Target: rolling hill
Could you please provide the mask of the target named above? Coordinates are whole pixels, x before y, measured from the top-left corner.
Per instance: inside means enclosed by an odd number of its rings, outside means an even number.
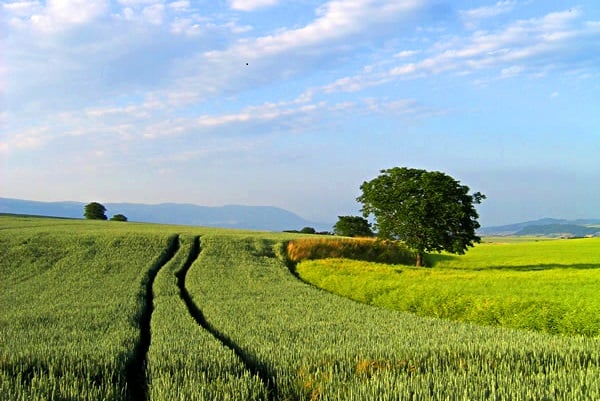
[[[202,226],[259,230],[278,231],[293,229],[300,229],[307,226],[312,227],[319,231],[331,230],[331,225],[309,221],[291,212],[281,208],[269,206],[259,206],[227,205],[219,207],[202,206],[190,204],[166,203],[153,205],[147,204],[125,203],[103,203],[107,210],[108,217],[118,213],[126,215],[129,221],[169,224]],[[0,198],[0,213],[34,215],[73,218],[83,218],[84,202],[44,202],[6,198]]]
[[[529,221],[507,225],[490,227],[483,227],[477,232],[481,235],[506,235],[529,236],[575,236],[600,235],[600,219],[584,219],[570,220],[562,219],[544,218],[537,220]]]

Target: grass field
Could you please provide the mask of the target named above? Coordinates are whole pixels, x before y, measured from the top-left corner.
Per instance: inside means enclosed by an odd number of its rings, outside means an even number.
[[[541,241],[531,239],[527,241],[502,238],[480,244],[462,256],[433,254],[428,257],[431,268],[416,268],[408,266],[395,266],[339,259],[327,259],[300,262],[296,269],[302,279],[324,289],[366,303],[428,316],[478,323],[525,329],[531,329],[556,334],[598,336],[600,332],[600,238]]]
[[[152,400],[407,400],[600,400],[600,338],[560,336],[449,321],[365,305],[309,286],[291,273],[285,261],[285,244],[297,235],[127,223],[0,217],[0,275],[0,400],[112,400],[141,401]],[[476,274],[467,264],[456,270]],[[442,257],[437,263],[450,263]]]
[[[82,399],[124,400],[128,395],[127,383],[134,374],[138,348],[141,344],[140,329],[145,311],[145,286],[151,274],[166,258],[172,239],[168,235],[159,233],[137,235],[112,224],[86,223],[65,220],[15,219],[1,217],[0,236],[0,276],[0,397],[5,400]],[[130,386],[129,391],[136,391]]]

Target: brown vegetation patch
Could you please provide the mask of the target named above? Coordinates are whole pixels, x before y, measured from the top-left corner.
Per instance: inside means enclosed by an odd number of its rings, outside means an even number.
[[[405,264],[410,265],[414,264],[415,258],[412,252],[406,248],[403,244],[395,241],[385,241],[368,238],[314,238],[291,240],[287,245],[287,255],[289,260],[296,263],[305,260],[310,260],[330,258],[343,258],[391,264]]]

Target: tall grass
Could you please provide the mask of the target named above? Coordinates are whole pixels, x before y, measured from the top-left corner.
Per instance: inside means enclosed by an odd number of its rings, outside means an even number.
[[[303,260],[309,260],[329,258],[343,258],[393,264],[414,264],[415,260],[414,254],[408,249],[400,243],[391,241],[383,241],[370,238],[321,238],[317,239],[313,238],[303,238],[289,241],[286,248],[287,256],[291,262],[297,263]]]
[[[387,400],[410,399],[414,400],[465,399],[490,400],[562,400],[573,399],[592,400],[600,397],[600,342],[595,338],[561,338],[540,334],[456,323],[371,307],[332,295],[301,283],[290,274],[282,262],[265,251],[265,241],[259,241],[261,251],[257,250],[257,237],[203,236],[203,253],[189,272],[187,285],[194,301],[203,312],[206,320],[241,349],[245,360],[255,364],[272,378],[274,399],[281,400]]]
[[[238,232],[203,228],[78,222],[63,222],[55,226],[39,220],[4,223],[0,217],[0,274],[7,279],[0,282],[0,400],[115,400],[137,399],[166,400],[466,400],[600,400],[600,338],[564,337],[429,318],[361,304],[305,284],[291,274],[284,260],[284,243],[298,237],[288,234]],[[139,349],[141,330],[151,311],[146,373],[147,393],[130,393],[127,367]],[[166,255],[177,251],[165,265]],[[199,255],[197,236],[202,235]]]
[[[147,379],[149,384],[148,399],[156,401],[247,400],[266,400],[266,390],[259,377],[251,374],[233,351],[224,345],[200,324],[192,315],[197,312],[189,311],[184,301],[185,295],[184,281],[187,270],[200,251],[198,237],[181,236],[181,249],[172,260],[159,272],[154,285],[154,309],[151,325],[152,340],[148,355]]]
[[[1,400],[122,400],[128,397],[127,386],[127,374],[140,342],[140,318],[143,313],[145,286],[149,271],[160,261],[169,245],[169,238],[166,234],[143,235],[113,230],[114,226],[105,224],[106,231],[99,230],[97,225],[79,225],[68,222],[50,223],[38,220],[39,227],[30,226],[20,227],[2,226],[0,232],[0,277],[0,396]]]
[[[326,290],[366,303],[402,311],[414,312],[420,315],[523,329],[537,330],[554,334],[600,336],[600,296],[600,239],[582,239],[519,243],[489,243],[478,245],[464,256],[442,255],[429,255],[434,267],[428,269],[367,263],[341,259],[306,261],[296,266],[296,271],[302,279]]]

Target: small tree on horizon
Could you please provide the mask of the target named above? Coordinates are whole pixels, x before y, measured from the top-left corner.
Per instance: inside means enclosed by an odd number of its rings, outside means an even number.
[[[333,227],[334,234],[339,236],[356,237],[371,237],[374,235],[371,229],[371,225],[368,220],[362,217],[358,216],[338,216],[338,221]]]
[[[85,219],[98,220],[107,220],[107,216],[105,215],[106,209],[103,205],[97,202],[92,202],[84,206],[84,215]]]
[[[109,220],[114,221],[116,221],[127,222],[128,220],[126,216],[122,214],[116,214]]]
[[[467,249],[480,241],[475,230],[480,227],[474,205],[480,203],[486,196],[478,192],[469,195],[469,188],[453,178],[441,172],[430,172],[425,170],[395,167],[391,169],[381,170],[381,175],[370,181],[366,181],[361,185],[362,195],[356,199],[363,204],[362,212],[364,217],[374,214],[376,220],[375,227],[378,231],[378,236],[386,239],[401,240],[415,253],[417,266],[422,266],[425,252],[442,251],[464,255]]]

